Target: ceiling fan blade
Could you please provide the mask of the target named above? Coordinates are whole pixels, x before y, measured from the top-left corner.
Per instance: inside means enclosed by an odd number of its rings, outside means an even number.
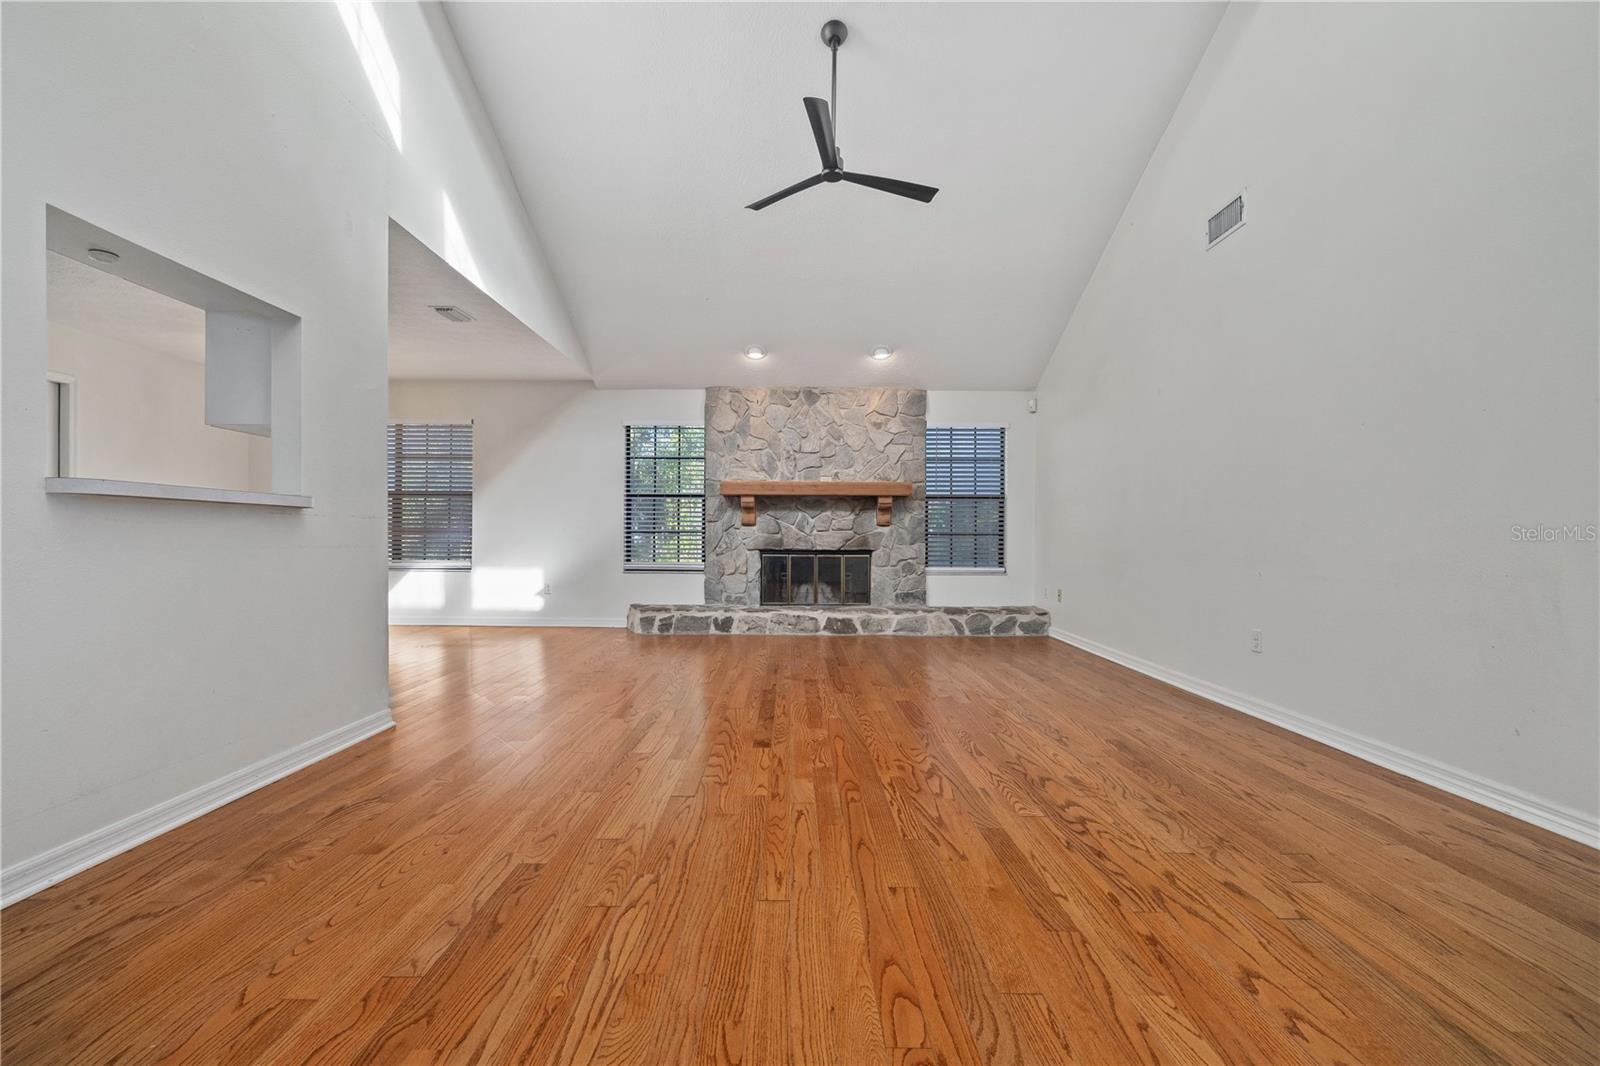
[[[845,181],[925,202],[931,201],[939,190],[937,188],[901,180],[856,173],[844,172],[842,177]]]
[[[805,97],[804,103],[812,128],[821,160],[822,170],[835,169],[839,166],[837,148],[834,142],[833,127],[828,102],[819,98]]]
[[[747,209],[758,211],[785,198],[818,184],[824,180],[820,173],[803,180],[765,198],[747,205]]]

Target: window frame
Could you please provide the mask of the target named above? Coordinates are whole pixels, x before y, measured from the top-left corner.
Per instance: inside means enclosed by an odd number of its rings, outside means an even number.
[[[399,491],[387,489],[389,476],[386,440],[386,497],[385,516],[387,568],[392,571],[426,570],[464,572],[473,569],[475,552],[476,438],[475,419],[463,422],[423,421],[401,421],[386,423],[386,432],[399,426],[421,426],[468,427],[470,440],[470,456],[469,463],[471,488],[465,492],[436,493]],[[393,502],[396,496],[458,496],[465,495],[468,501],[468,547],[466,560],[448,560],[394,559],[394,537]]]
[[[623,545],[622,568],[624,573],[700,573],[704,571],[707,552],[706,522],[708,515],[705,488],[705,424],[667,421],[646,422],[627,422],[623,424],[624,447],[623,464]],[[632,501],[637,498],[670,499],[699,499],[701,503],[700,558],[698,563],[637,561],[630,558],[632,529],[629,520],[632,508]],[[648,493],[631,491],[632,465],[636,458],[666,458],[678,461],[694,457],[682,455],[666,457],[648,456],[635,456],[633,450],[634,431],[640,429],[658,430],[663,428],[699,430],[702,435],[701,467],[702,485],[700,493]]]
[[[1007,573],[1006,558],[1009,545],[1009,531],[1006,524],[1009,490],[1009,456],[1008,452],[1009,424],[993,422],[948,422],[927,425],[925,429],[924,482],[925,527],[924,552],[925,572],[935,574],[976,575],[995,575]],[[1001,456],[1000,466],[1001,490],[1000,495],[959,495],[933,494],[926,491],[927,473],[926,434],[939,430],[998,430],[1000,434]],[[998,500],[1000,533],[996,535],[999,566],[934,565],[929,562],[934,535],[926,516],[927,507],[934,499],[957,500]],[[972,534],[980,537],[989,534]]]

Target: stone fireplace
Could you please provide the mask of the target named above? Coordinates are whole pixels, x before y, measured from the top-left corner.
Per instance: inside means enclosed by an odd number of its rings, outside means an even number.
[[[884,607],[925,605],[925,468],[926,394],[915,389],[796,387],[762,389],[719,387],[706,390],[706,473],[707,553],[704,582],[706,604],[760,605],[776,587],[764,581],[763,553],[787,554],[786,588],[795,589],[793,558],[839,555],[840,586],[861,594],[844,569],[868,581],[867,600],[836,601]],[[752,525],[743,524],[740,498],[723,495],[721,481],[817,482],[817,495],[756,496]],[[910,482],[911,494],[884,501],[889,524],[879,525],[879,501],[870,497],[840,496],[830,492],[829,482]],[[811,562],[810,596],[833,594],[818,586],[819,563]],[[869,576],[843,558],[851,554],[868,558]],[[821,563],[831,577],[834,563]]]
[[[1050,615],[1038,607],[927,606],[925,566],[926,517],[925,484],[926,394],[913,389],[788,387],[767,389],[711,388],[706,393],[706,555],[703,604],[631,604],[627,627],[636,634],[888,635],[974,637],[1041,637],[1049,631]]]

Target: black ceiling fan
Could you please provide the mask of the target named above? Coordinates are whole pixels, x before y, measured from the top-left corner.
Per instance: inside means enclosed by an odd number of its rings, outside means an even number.
[[[938,192],[937,188],[901,180],[845,171],[835,135],[838,49],[847,37],[847,26],[840,20],[830,20],[822,27],[822,40],[829,47],[832,57],[831,103],[815,97],[804,97],[804,104],[816,142],[822,166],[821,172],[746,206],[751,210],[759,210],[820,183],[845,181],[925,202],[930,202]]]

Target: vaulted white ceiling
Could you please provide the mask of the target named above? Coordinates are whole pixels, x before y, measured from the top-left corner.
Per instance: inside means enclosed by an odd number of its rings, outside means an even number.
[[[450,4],[448,15],[602,387],[665,387],[771,383],[861,384],[884,382],[939,388],[1031,388],[1036,381],[1220,17],[1222,4],[491,4]],[[818,30],[829,17],[844,18],[851,32],[840,54],[838,133],[848,169],[935,185],[942,191],[929,205],[842,183],[819,186],[757,213],[743,206],[819,170],[801,97],[828,94],[828,54]],[[750,344],[770,349],[767,361],[753,364],[739,354]],[[874,364],[867,353],[881,343],[897,350],[893,360]]]

